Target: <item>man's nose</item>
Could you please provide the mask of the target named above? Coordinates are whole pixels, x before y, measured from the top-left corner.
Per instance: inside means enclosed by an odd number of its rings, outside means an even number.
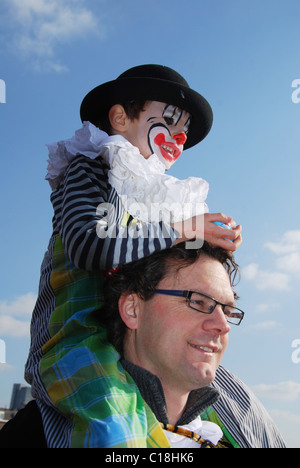
[[[175,139],[176,143],[179,145],[184,145],[187,140],[187,137],[185,133],[183,132],[175,135],[173,135],[173,139]]]
[[[212,314],[208,315],[207,316],[207,322],[205,326],[211,330],[212,331],[213,329],[215,333],[221,335],[228,334],[231,329],[230,325],[227,321],[227,319],[223,311],[222,306],[219,305],[218,304]]]

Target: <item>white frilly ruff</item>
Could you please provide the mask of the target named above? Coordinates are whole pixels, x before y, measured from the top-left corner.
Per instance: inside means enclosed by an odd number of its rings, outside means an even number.
[[[220,427],[216,424],[212,422],[208,421],[202,421],[200,416],[195,419],[195,420],[184,426],[180,426],[181,428],[190,430],[201,436],[202,438],[211,442],[216,446],[222,437],[223,433]],[[167,431],[164,431],[173,449],[174,448],[200,448],[201,446],[196,442],[191,439],[181,435]]]
[[[109,167],[108,176],[109,183],[114,187],[122,201],[127,212],[135,219],[146,222],[158,222],[162,220],[168,223],[179,221],[208,212],[208,208],[205,202],[209,188],[208,182],[200,178],[190,177],[184,180],[180,180],[172,176],[165,174],[165,166],[154,153],[147,160],[140,154],[138,149],[120,135],[109,136],[89,122],[84,122],[83,127],[75,132],[72,138],[47,145],[49,152],[49,158],[46,178],[49,182],[52,189],[56,189],[61,181],[68,166],[76,156],[83,155],[90,159],[94,159],[100,156]]]

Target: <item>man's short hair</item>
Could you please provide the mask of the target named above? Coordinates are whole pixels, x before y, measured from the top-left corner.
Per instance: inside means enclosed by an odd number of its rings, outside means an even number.
[[[235,261],[232,253],[221,248],[213,248],[205,241],[201,249],[185,249],[185,243],[179,244],[171,248],[160,251],[135,262],[121,266],[116,272],[106,279],[103,292],[104,298],[104,303],[102,308],[95,313],[101,324],[107,328],[108,339],[122,356],[124,339],[127,328],[120,316],[118,304],[120,296],[124,293],[135,293],[142,299],[146,301],[152,298],[159,283],[171,272],[178,271],[193,264],[202,256],[206,256],[220,262],[228,273],[232,288],[239,271],[238,265]]]

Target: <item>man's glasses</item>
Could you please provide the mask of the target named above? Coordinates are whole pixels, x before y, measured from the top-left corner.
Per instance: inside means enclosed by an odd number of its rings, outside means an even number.
[[[192,291],[184,290],[173,290],[155,289],[155,293],[186,298],[188,306],[193,309],[199,312],[206,314],[212,314],[215,309],[217,305],[221,305],[224,313],[227,319],[227,322],[234,325],[240,325],[240,324],[244,317],[244,312],[241,310],[233,306],[224,304],[204,294]]]

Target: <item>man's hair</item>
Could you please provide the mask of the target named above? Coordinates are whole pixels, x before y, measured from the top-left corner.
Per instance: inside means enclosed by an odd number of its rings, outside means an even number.
[[[144,110],[145,105],[147,101],[134,101],[133,99],[133,101],[121,103],[117,103],[123,106],[126,113],[129,119],[132,120],[139,118],[140,113]],[[109,135],[111,134],[112,130],[108,114],[108,112],[103,118],[98,120],[95,124],[97,127],[104,131]]]
[[[204,242],[202,249],[185,249],[185,243],[179,244],[171,248],[160,251],[135,262],[121,266],[116,272],[106,279],[103,292],[104,298],[103,306],[100,310],[95,312],[98,319],[107,329],[107,335],[109,340],[121,355],[123,355],[123,344],[125,335],[127,328],[120,316],[118,304],[120,296],[124,293],[135,293],[142,299],[146,301],[151,299],[155,295],[155,290],[160,282],[171,273],[177,272],[181,269],[189,266],[195,263],[200,257],[205,256],[217,260],[223,265],[229,276],[230,281],[232,288],[239,272],[239,268],[233,257],[232,253],[223,249],[211,247],[208,243]]]

